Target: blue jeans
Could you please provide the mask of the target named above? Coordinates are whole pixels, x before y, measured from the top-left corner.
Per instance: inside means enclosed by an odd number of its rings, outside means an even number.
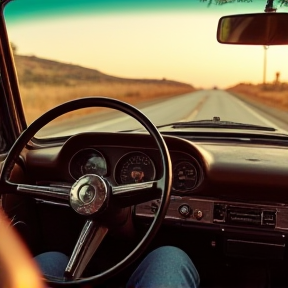
[[[145,259],[140,264],[128,281],[126,288],[157,288],[189,288],[194,288],[199,287],[200,279],[197,271],[191,260],[185,252],[178,248],[170,246],[163,246],[149,253]],[[56,276],[63,276],[63,273],[68,262],[68,258],[67,256],[57,252],[48,252],[39,255],[35,258],[44,274]]]

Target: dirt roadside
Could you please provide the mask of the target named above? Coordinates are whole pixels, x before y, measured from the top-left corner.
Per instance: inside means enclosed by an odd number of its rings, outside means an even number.
[[[228,90],[229,93],[243,101],[268,114],[279,120],[284,122],[288,124],[288,112],[283,110],[278,109],[274,107],[268,106],[268,105],[255,100],[248,96],[237,92],[234,92],[230,90]]]

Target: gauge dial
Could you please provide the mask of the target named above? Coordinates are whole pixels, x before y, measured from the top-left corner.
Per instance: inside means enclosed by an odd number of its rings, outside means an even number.
[[[156,172],[154,164],[152,160],[145,154],[141,152],[132,152],[123,156],[117,164],[115,175],[116,180],[118,184],[127,184],[144,182],[154,180]]]
[[[176,190],[181,191],[190,190],[194,188],[196,186],[197,182],[197,171],[194,165],[191,163],[187,161],[183,161],[183,162],[178,163],[173,170],[173,188]]]
[[[82,176],[88,174],[95,174],[101,176],[103,176],[107,174],[107,165],[106,161],[104,157],[100,152],[96,150],[91,148],[87,148],[79,151],[73,156],[71,160],[69,165],[69,169],[71,176],[75,179],[77,179]]]

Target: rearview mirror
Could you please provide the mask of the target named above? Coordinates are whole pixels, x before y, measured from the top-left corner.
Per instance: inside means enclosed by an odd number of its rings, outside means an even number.
[[[257,14],[251,14],[235,15],[225,16],[220,19],[218,25],[217,34],[217,38],[218,42],[228,44],[235,44],[258,45],[283,45],[288,44],[288,13],[259,13]]]

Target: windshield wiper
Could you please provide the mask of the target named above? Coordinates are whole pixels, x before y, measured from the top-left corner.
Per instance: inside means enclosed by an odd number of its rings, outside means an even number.
[[[241,123],[229,121],[222,121],[221,122],[220,117],[215,117],[211,120],[201,120],[195,121],[179,122],[175,122],[158,126],[157,127],[157,128],[161,128],[171,126],[176,129],[179,128],[197,128],[201,127],[206,128],[214,128],[235,129],[246,129],[255,130],[272,131],[276,131],[276,129],[272,127],[269,127],[251,124]]]

